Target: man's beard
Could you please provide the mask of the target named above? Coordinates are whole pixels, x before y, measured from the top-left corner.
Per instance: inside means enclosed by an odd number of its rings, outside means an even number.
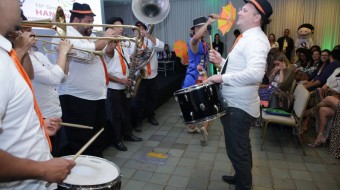
[[[92,32],[92,28],[84,28],[83,32],[83,36],[91,36]]]

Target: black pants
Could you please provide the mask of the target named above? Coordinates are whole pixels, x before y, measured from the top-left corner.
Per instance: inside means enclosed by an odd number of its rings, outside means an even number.
[[[63,122],[92,126],[94,130],[85,129],[70,127],[65,127],[66,134],[69,142],[69,146],[70,154],[74,154],[80,150],[82,146],[86,144],[93,136],[97,132],[103,127],[106,129],[106,120],[105,99],[99,100],[87,100],[76,97],[69,95],[62,95],[59,96],[63,114],[62,118]],[[87,155],[100,156],[104,148],[108,145],[107,140],[107,131],[108,130],[104,130],[100,136],[87,148],[83,154]]]
[[[130,120],[130,117],[131,103],[130,99],[126,98],[126,93],[125,95],[124,90],[108,89],[106,103],[107,113],[107,117],[108,123],[112,130],[114,135],[113,142],[114,143],[116,143],[123,140],[122,139],[123,135],[131,135],[132,131]]]
[[[152,79],[142,79],[140,83],[138,92],[135,98],[133,98],[132,103],[132,121],[134,126],[136,125],[136,121],[141,122],[142,121],[144,117],[150,118],[154,117],[155,113],[154,114],[156,104],[157,82],[157,77],[156,77]]]
[[[236,190],[247,190],[252,188],[252,176],[251,172],[252,166],[252,157],[250,141],[249,134],[250,127],[255,118],[251,116],[241,109],[230,107],[228,110],[227,114],[221,117],[221,121],[223,125],[224,129],[225,139],[225,143],[228,156],[232,163],[236,173]]]

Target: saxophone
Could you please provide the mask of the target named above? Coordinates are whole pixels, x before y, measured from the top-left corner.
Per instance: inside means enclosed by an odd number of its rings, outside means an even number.
[[[155,48],[149,49],[151,48],[147,48],[143,50],[141,54],[137,53],[142,49],[136,45],[134,51],[131,61],[131,64],[128,78],[131,82],[130,86],[126,86],[125,91],[126,97],[129,98],[134,97],[137,95],[139,86],[141,81],[141,79],[146,79],[148,74],[144,67],[145,65],[149,63],[155,52]]]

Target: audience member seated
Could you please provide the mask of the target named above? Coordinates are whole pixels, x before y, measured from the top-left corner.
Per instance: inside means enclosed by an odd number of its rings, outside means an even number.
[[[340,68],[339,68],[334,71],[334,72],[329,78],[327,81],[327,85],[332,95],[330,96],[325,97],[316,107],[317,110],[318,108],[316,128],[318,134],[316,139],[315,139],[314,143],[308,145],[311,147],[317,147],[321,144],[327,143],[326,142],[326,141],[329,135],[330,130],[334,122],[338,124],[340,121],[332,121],[335,119],[340,119],[339,117],[335,118],[334,119],[335,112],[340,110]]]
[[[302,126],[303,132],[307,132],[309,127],[310,118],[312,117],[313,118],[315,117],[318,106],[327,96],[331,96],[332,95],[332,91],[330,88],[331,86],[335,86],[337,79],[340,79],[336,76],[340,74],[340,67],[336,69],[335,69],[331,76],[328,78],[326,84],[323,85],[322,88],[318,88],[314,90],[311,94],[311,98],[310,98],[308,106],[308,110],[306,111],[304,121],[303,119]]]
[[[310,91],[312,91],[317,88],[320,87],[322,87],[326,82],[329,76],[333,73],[336,68],[340,67],[340,49],[333,49],[331,53],[331,60],[333,60],[329,65],[325,67],[321,74],[316,76],[314,79],[308,82],[304,82],[304,86]]]
[[[313,79],[317,74],[322,65],[321,58],[320,60],[321,51],[320,51],[316,49],[312,51],[312,58],[309,62],[308,64],[305,68],[301,68],[298,72],[297,70],[299,76],[296,76],[301,80],[307,80],[309,81]]]
[[[280,52],[277,52],[273,58],[274,68],[269,71],[269,85],[264,85],[263,83],[260,87],[259,92],[260,100],[267,101],[268,101],[273,92],[278,88],[283,91],[289,91],[295,77],[294,70],[291,65],[284,53]]]
[[[311,53],[309,49],[301,49],[300,52],[298,61],[295,64],[294,62],[295,70],[295,74],[296,72],[295,79],[298,81],[304,80],[308,80],[308,78],[305,73],[308,71],[308,66],[311,59]]]
[[[300,57],[301,50],[302,52],[304,48],[298,48],[297,50],[296,48],[295,54],[291,59],[291,63],[294,64],[295,64],[299,61]]]
[[[312,52],[316,50],[321,51],[321,47],[318,45],[313,45],[310,49],[311,53]]]

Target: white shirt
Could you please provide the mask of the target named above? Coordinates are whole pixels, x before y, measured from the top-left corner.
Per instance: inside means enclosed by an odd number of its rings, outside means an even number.
[[[123,75],[122,68],[120,61],[120,55],[118,52],[117,48],[115,48],[114,56],[112,59],[108,59],[107,62],[107,64],[108,74],[115,77],[122,78],[127,78],[129,75],[129,68],[128,64],[129,62],[130,64],[129,51],[126,47],[121,47],[122,51],[122,53],[125,59],[123,59],[126,69],[126,73],[127,74]],[[123,84],[111,81],[110,81],[108,86],[109,87],[107,88],[120,90],[125,89],[126,86]],[[126,63],[127,60],[128,63]]]
[[[151,74],[147,76],[147,79],[151,79],[156,77],[158,73],[158,64],[157,51],[163,51],[164,49],[164,42],[163,42],[156,38],[156,44],[153,43],[150,39],[146,38],[144,38],[144,43],[147,47],[148,48],[152,49],[153,47],[155,48],[155,52],[153,56],[150,61],[151,69]],[[135,43],[131,42],[131,46],[129,49],[130,56],[133,53],[135,47]],[[147,65],[143,68],[147,71]]]
[[[268,39],[259,26],[248,30],[244,32],[238,42],[228,56],[228,60],[226,73],[222,75],[223,84],[222,93],[227,102],[229,107],[235,107],[241,109],[254,117],[259,117],[260,113],[260,101],[258,93],[259,85],[261,82],[265,72],[266,62],[267,55],[270,49],[270,45]],[[223,68],[225,60],[221,67]]]
[[[34,89],[36,98],[41,111],[44,118],[55,117],[61,117],[62,115],[58,94],[56,90],[57,85],[59,85],[61,81],[65,76],[63,71],[59,65],[55,65],[50,62],[47,57],[46,57],[40,52],[30,52],[29,55],[32,62],[33,67],[34,71],[34,78],[32,82]]]
[[[91,61],[86,61],[76,58],[71,58],[69,66],[69,71],[64,79],[57,89],[59,95],[71,95],[80,98],[88,100],[97,100],[106,98],[106,91],[107,89],[105,75],[103,64],[98,56],[94,56],[96,58]],[[95,47],[94,40],[80,39],[69,39],[73,47],[87,50],[94,51]],[[70,36],[82,36],[78,31],[71,26],[67,26],[67,34]],[[88,53],[84,53],[77,50],[71,52],[76,53],[76,56],[85,58],[90,57]],[[59,55],[54,55],[54,60],[51,60],[52,63],[56,63],[57,57]],[[51,40],[55,43],[59,43],[60,39],[54,38],[56,39]],[[90,36],[94,36],[93,34]]]
[[[0,149],[1,149],[14,156],[39,161],[45,161],[52,158],[47,140],[44,131],[40,126],[39,118],[34,108],[33,97],[32,91],[17,69],[13,61],[8,53],[12,48],[11,43],[0,34],[0,55],[1,59],[0,70],[0,84],[1,88],[0,93],[0,128],[2,129],[2,133],[0,133]],[[0,189],[46,189],[45,186],[46,182],[38,180],[21,180],[23,181],[18,181],[6,183],[0,183]],[[52,184],[51,188],[55,188],[56,186]]]
[[[336,74],[337,76],[340,72],[340,68],[336,68],[338,69],[335,69],[331,76],[327,79],[326,85],[331,89],[337,92],[338,93],[340,93],[340,77],[336,77]]]

